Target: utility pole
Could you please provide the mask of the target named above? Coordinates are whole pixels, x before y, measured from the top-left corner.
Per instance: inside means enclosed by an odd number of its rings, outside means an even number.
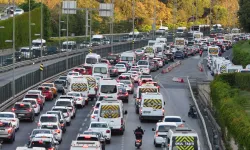
[[[198,0],[196,0],[196,14],[195,21],[195,25],[197,25],[198,12]]]
[[[61,11],[62,6],[62,2],[60,0],[59,8],[60,6],[59,11],[60,11],[59,14],[59,33],[58,31],[59,37],[59,49],[61,53],[61,21],[62,9]]]
[[[113,31],[114,17],[114,0],[112,0],[112,12],[111,16],[112,14],[111,19],[111,28],[110,32],[111,36],[111,53],[113,53]]]
[[[174,35],[173,33],[174,40],[175,38],[176,30],[177,16],[177,0],[175,0],[174,3],[175,3],[174,6],[175,10],[174,8]]]
[[[156,29],[156,0],[154,0],[154,12],[153,25],[153,39],[155,39]]]
[[[67,50],[66,54],[67,52],[66,65],[66,71],[68,68],[68,57],[69,49],[68,51],[69,38],[68,40],[69,32],[69,10],[70,6],[69,8],[69,3],[66,4],[68,5],[67,8],[68,8],[67,13]]]
[[[90,26],[89,24],[90,28],[90,37],[89,35],[90,39],[89,37],[90,44],[92,42],[91,38],[92,34],[92,25],[91,27],[92,23],[92,9],[90,12]]]
[[[132,9],[132,18],[133,28],[133,32],[132,30],[133,34],[133,38],[132,41],[133,39],[132,44],[132,50],[134,50],[134,37],[135,23],[135,0],[133,0]]]
[[[13,98],[15,98],[15,64],[14,66],[15,60],[15,15],[16,7],[14,7],[15,3],[15,0],[13,0],[13,35],[12,44],[13,48],[12,46],[13,52],[13,79],[12,83],[13,83],[12,90],[13,94],[12,92],[13,95]]]
[[[40,27],[41,25],[40,31],[41,29],[40,33],[41,43],[40,53],[41,61],[40,63],[42,64],[42,60],[43,46],[43,1],[41,0],[41,24]],[[43,79],[43,71],[40,71],[40,78],[42,82]]]
[[[33,53],[31,56],[31,0],[29,0],[29,58],[32,58],[33,57]]]
[[[87,42],[88,30],[88,26],[89,28],[88,21],[89,21],[88,16],[89,12],[87,7],[85,13],[86,13],[85,16],[85,34],[86,40]],[[91,37],[90,36],[90,38],[91,38]]]

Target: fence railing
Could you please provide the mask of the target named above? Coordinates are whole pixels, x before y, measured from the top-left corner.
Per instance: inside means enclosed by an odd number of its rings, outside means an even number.
[[[39,70],[39,68],[37,68],[37,70],[33,72],[27,74],[15,80],[15,95],[19,95],[24,93],[30,87],[40,82],[41,82],[41,74]],[[66,70],[66,59],[60,61],[45,67],[42,73],[43,79],[45,79],[55,75]],[[9,102],[14,100],[15,101],[12,96],[13,96],[13,86],[12,82],[9,83],[1,87],[0,88],[0,104],[1,102],[0,108],[4,106],[5,107]],[[70,57],[69,59],[68,57],[68,68],[72,68],[79,65],[83,64],[85,60],[85,56],[89,53],[87,49],[78,54]],[[117,44],[113,46],[113,53],[120,53],[125,51],[132,50],[132,43],[125,43],[121,44]],[[105,46],[107,47],[97,48],[92,50],[93,53],[97,53],[104,57],[108,56],[109,53],[111,53],[111,47],[109,46]],[[135,49],[138,48],[145,46],[148,42],[148,40],[143,40],[139,41],[135,41],[134,46]]]
[[[209,81],[199,81],[199,79],[190,79],[190,81],[193,93],[195,93],[195,95],[196,99],[195,99],[200,112],[204,119],[204,125],[206,126],[207,136],[207,137],[211,143],[211,146],[212,150],[225,150],[224,146],[223,145],[221,129],[220,127],[213,116],[211,108],[211,103],[209,95],[211,93],[208,93],[209,91],[204,92],[204,89],[199,86],[201,84],[205,84],[209,85]],[[201,123],[203,123],[202,121]]]

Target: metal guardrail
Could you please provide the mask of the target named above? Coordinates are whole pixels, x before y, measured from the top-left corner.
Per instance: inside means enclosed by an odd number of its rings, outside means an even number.
[[[189,79],[189,77],[187,77],[188,84],[192,99],[194,103],[200,117],[204,128],[206,138],[209,149],[209,150],[213,150],[212,147],[212,145],[210,141],[206,125],[205,121],[200,110],[195,97],[194,96],[191,85]]]
[[[38,63],[42,61],[43,62],[54,59],[61,58],[67,56],[71,56],[77,54],[82,53],[88,50],[86,49],[77,49],[79,50],[74,50],[70,52],[64,52],[51,55],[49,55],[37,58],[30,60],[23,61],[13,64],[5,66],[0,67],[0,73],[8,71],[13,69],[13,67],[17,68],[29,65],[32,65],[34,63]],[[98,50],[103,49],[109,47],[111,47],[111,45],[102,45],[104,46],[93,47],[89,48],[93,50]],[[130,42],[123,42],[121,43],[113,44],[113,46],[124,44],[132,43]]]

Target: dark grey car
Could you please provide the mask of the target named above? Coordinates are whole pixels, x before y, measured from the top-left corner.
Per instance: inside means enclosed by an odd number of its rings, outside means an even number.
[[[31,104],[32,103],[24,102],[16,102],[13,107],[12,110],[17,116],[20,120],[24,120],[27,119],[31,121],[32,122],[34,121],[35,117],[35,112]]]
[[[54,83],[58,91],[59,92],[63,94],[65,94],[65,88],[67,85],[66,86],[66,82],[67,81],[58,79],[54,81]]]
[[[184,59],[185,55],[184,57],[184,52],[182,51],[176,51],[174,55],[175,60],[177,58],[179,58]]]

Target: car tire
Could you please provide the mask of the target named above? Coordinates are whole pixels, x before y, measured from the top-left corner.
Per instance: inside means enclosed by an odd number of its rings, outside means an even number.
[[[110,140],[106,140],[106,144],[110,144],[111,142],[111,138]]]
[[[60,141],[58,141],[60,145],[62,141],[62,137]]]
[[[63,131],[64,134],[66,132],[66,128],[64,128]]]
[[[154,145],[155,147],[159,147],[159,144],[155,144],[157,143],[154,141]]]
[[[37,116],[41,113],[39,112],[34,115]]]
[[[34,115],[30,118],[30,122],[34,122],[35,119]]]
[[[69,126],[71,125],[71,122],[66,122],[66,125]]]
[[[15,141],[15,134],[13,134],[11,140],[10,138],[9,142],[12,143]]]

